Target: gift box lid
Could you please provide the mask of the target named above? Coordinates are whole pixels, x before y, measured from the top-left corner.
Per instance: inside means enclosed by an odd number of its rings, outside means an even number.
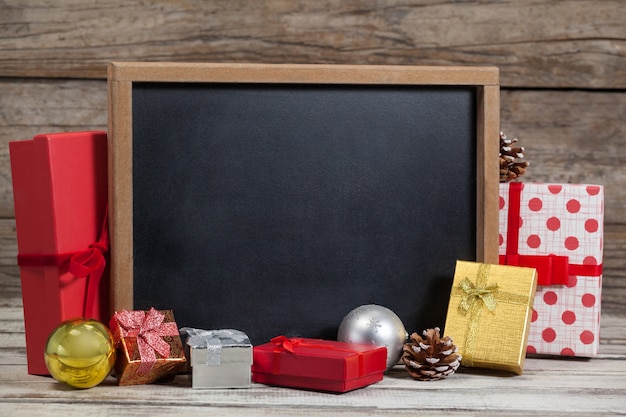
[[[9,143],[12,173],[16,223],[18,234],[18,251],[24,254],[51,254],[81,250],[98,239],[107,202],[107,136],[105,131],[85,131],[81,132],[54,133],[37,135],[31,140],[13,141]]]
[[[365,376],[378,373],[382,374],[386,368],[387,348],[364,344],[356,344],[318,339],[298,338],[287,338],[281,335],[268,343],[255,347],[253,352],[254,358],[252,369],[253,373],[279,374],[285,376],[291,376],[324,380],[333,380],[344,381],[358,379]]]
[[[208,330],[189,328],[184,328],[179,329],[189,351],[189,358],[191,367],[200,366],[218,366],[224,364],[228,364],[239,363],[248,365],[252,365],[252,345],[247,335],[243,332],[232,329]]]

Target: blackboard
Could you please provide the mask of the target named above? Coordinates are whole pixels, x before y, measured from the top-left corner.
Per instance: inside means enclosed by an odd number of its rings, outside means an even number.
[[[111,184],[113,309],[173,309],[178,325],[209,329],[235,328],[246,332],[255,345],[279,334],[334,339],[343,316],[361,304],[382,304],[397,313],[410,332],[443,325],[456,260],[489,260],[498,255],[487,228],[497,237],[497,211],[484,190],[497,184],[496,147],[497,128],[485,128],[497,121],[497,109],[486,109],[485,90],[497,83],[497,70],[489,85],[471,82],[476,70],[456,68],[450,83],[440,80],[449,68],[381,67],[301,66],[113,64],[110,72],[111,158],[114,168]],[[485,162],[485,155],[493,156],[493,164]]]

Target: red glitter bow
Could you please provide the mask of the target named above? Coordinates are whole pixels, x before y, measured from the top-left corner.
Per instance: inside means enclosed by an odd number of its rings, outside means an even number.
[[[164,336],[175,336],[179,335],[179,331],[175,322],[163,322],[165,315],[156,309],[152,308],[146,312],[141,310],[117,312],[113,317],[119,325],[120,337],[136,337],[141,364],[137,370],[137,375],[143,375],[149,372],[154,367],[157,359],[156,352],[163,358],[169,358],[170,354],[170,345],[161,338]]]

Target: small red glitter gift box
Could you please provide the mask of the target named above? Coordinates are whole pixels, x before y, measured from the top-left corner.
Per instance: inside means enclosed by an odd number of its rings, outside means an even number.
[[[147,384],[161,380],[168,377],[172,378],[182,369],[186,362],[184,351],[177,326],[171,310],[157,310],[153,308],[147,311],[140,310],[116,312],[109,323],[115,342],[117,354],[115,369],[119,385],[128,385]]]

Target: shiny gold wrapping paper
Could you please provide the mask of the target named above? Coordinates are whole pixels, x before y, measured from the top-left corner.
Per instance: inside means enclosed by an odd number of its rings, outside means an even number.
[[[445,336],[451,336],[463,357],[462,366],[488,368],[522,374],[531,319],[533,302],[536,289],[537,275],[535,269],[519,267],[486,264],[462,261],[457,261],[445,326]]]

